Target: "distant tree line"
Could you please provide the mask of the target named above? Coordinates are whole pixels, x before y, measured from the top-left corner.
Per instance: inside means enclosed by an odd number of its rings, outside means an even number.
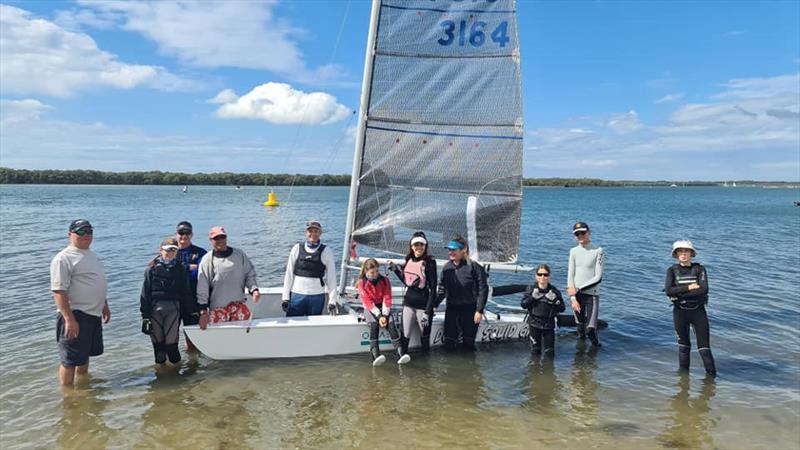
[[[192,174],[155,171],[117,172],[108,172],[92,170],[33,170],[4,168],[0,167],[0,184],[90,184],[113,185],[232,185],[285,186],[289,185],[304,186],[350,186],[350,175],[332,175],[237,173],[226,172],[216,173],[196,173]],[[669,186],[673,182],[664,180],[654,181],[627,181],[605,180],[593,178],[524,178],[522,186],[543,187],[628,187]],[[797,182],[770,182],[743,180],[735,180],[739,186],[759,186],[764,185],[787,186],[798,186]],[[706,181],[693,181],[689,182],[674,182],[677,186],[717,186],[723,183]]]

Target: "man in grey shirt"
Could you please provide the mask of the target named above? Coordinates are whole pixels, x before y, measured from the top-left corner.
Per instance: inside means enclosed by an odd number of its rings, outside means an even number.
[[[203,257],[198,268],[197,303],[200,309],[200,315],[199,324],[201,329],[205,329],[208,323],[249,320],[252,315],[246,304],[245,288],[251,294],[255,304],[260,300],[260,294],[257,284],[255,268],[245,253],[241,250],[227,245],[227,234],[223,227],[217,226],[210,230],[209,235],[213,249]]]
[[[70,224],[68,235],[70,244],[53,258],[50,265],[51,287],[56,305],[59,313],[56,326],[60,360],[59,377],[61,386],[73,386],[75,374],[84,375],[88,373],[89,357],[103,354],[102,320],[107,324],[110,319],[110,311],[107,301],[107,285],[102,261],[89,248],[93,240],[93,227],[86,219],[77,219]]]
[[[587,335],[595,347],[601,347],[597,328],[599,309],[599,287],[603,273],[603,248],[595,246],[591,243],[591,232],[588,225],[584,222],[577,222],[573,227],[573,233],[578,244],[570,250],[568,270],[568,294],[571,299],[579,337],[583,340]]]

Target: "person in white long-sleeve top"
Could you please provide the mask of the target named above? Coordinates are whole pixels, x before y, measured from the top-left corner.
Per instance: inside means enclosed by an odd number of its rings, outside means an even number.
[[[321,315],[325,307],[326,293],[328,296],[328,310],[331,314],[335,313],[338,300],[336,284],[335,263],[333,252],[325,245],[321,243],[322,227],[320,222],[311,220],[306,223],[305,241],[294,245],[289,256],[284,280],[282,300],[282,307],[288,316]]]

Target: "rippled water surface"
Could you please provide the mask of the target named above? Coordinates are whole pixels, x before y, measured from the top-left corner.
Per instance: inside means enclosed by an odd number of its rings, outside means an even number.
[[[609,322],[600,351],[585,349],[567,329],[559,331],[554,362],[531,361],[525,342],[482,345],[476,354],[415,354],[407,367],[390,364],[373,369],[364,356],[264,361],[213,361],[204,357],[186,358],[177,370],[155,370],[148,338],[139,333],[138,295],[145,265],[159,243],[181,219],[194,222],[197,244],[208,247],[202,231],[220,223],[226,227],[231,245],[245,249],[255,263],[261,286],[278,286],[291,244],[300,238],[307,218],[321,218],[326,229],[323,237],[340,255],[347,197],[347,188],[299,188],[277,191],[285,205],[271,211],[260,206],[266,194],[259,188],[193,187],[185,195],[176,187],[82,186],[5,186],[0,186],[0,224],[5,235],[0,248],[0,445],[3,449],[56,447],[81,448],[457,447],[510,448],[800,448],[800,244],[799,190],[740,188],[618,189],[527,189],[525,195],[520,262],[550,264],[559,287],[565,285],[567,252],[573,243],[568,227],[578,218],[592,225],[594,241],[606,249],[606,270],[601,291],[601,317]],[[55,308],[49,290],[49,261],[66,243],[66,225],[76,217],[86,217],[96,226],[93,248],[105,261],[113,319],[105,329],[106,354],[92,360],[89,378],[67,393],[57,387],[58,361],[55,340]],[[710,276],[712,345],[720,374],[716,380],[705,379],[696,351],[689,376],[679,376],[670,306],[661,292],[672,240],[682,237],[693,239]],[[527,282],[526,275],[493,275],[494,282]]]

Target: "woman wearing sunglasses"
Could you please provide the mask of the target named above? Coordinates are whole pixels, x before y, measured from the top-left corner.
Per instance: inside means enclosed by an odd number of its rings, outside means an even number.
[[[158,365],[165,363],[167,359],[174,364],[182,360],[178,349],[179,333],[179,325],[181,317],[181,305],[193,299],[188,285],[187,270],[175,257],[179,248],[176,237],[167,237],[161,243],[159,254],[150,262],[145,274],[140,299],[140,310],[142,317],[142,332],[150,336],[154,351],[155,361]]]
[[[409,250],[402,267],[390,263],[388,269],[392,271],[406,287],[403,299],[403,306],[402,321],[403,335],[401,343],[404,349],[404,353],[407,353],[409,338],[414,327],[419,328],[421,347],[423,351],[428,351],[430,347],[430,332],[437,287],[437,270],[435,258],[428,254],[428,243],[424,232],[418,231],[413,234],[409,243]]]
[[[447,302],[444,323],[444,342],[446,350],[453,350],[458,347],[460,334],[461,348],[465,350],[474,350],[474,342],[488,296],[487,274],[482,266],[469,258],[469,252],[466,241],[463,237],[459,236],[449,242],[447,247],[449,260],[442,269],[442,276],[437,291],[437,298],[439,302],[446,298]]]
[[[544,354],[549,357],[554,357],[555,332],[556,318],[557,314],[565,310],[565,305],[560,291],[550,284],[551,271],[548,265],[540,264],[535,271],[535,284],[527,287],[520,306],[528,311],[529,338],[531,343],[531,354],[537,356],[541,354],[544,346]]]

